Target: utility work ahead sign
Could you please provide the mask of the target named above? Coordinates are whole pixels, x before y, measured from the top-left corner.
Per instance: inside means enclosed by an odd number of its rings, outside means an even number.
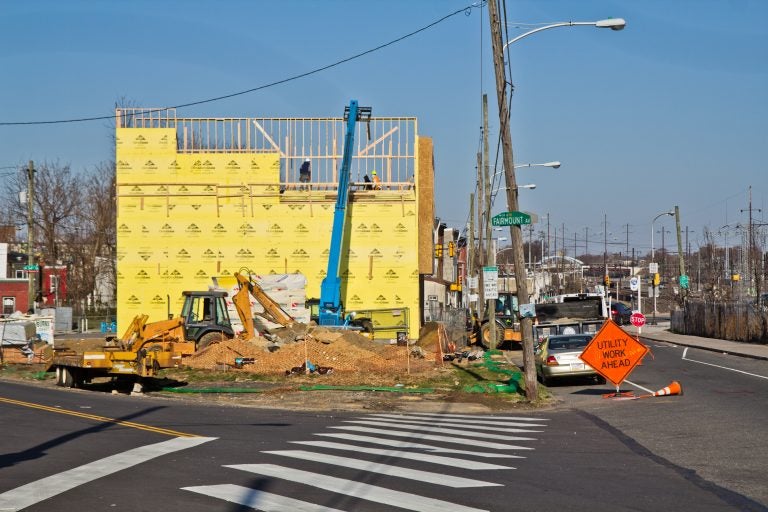
[[[493,217],[492,218],[492,226],[527,225],[532,223],[531,215],[518,211],[512,211],[510,212],[503,212]]]
[[[597,372],[618,387],[648,352],[648,348],[626,332],[612,320],[608,319],[587,346],[579,357]]]

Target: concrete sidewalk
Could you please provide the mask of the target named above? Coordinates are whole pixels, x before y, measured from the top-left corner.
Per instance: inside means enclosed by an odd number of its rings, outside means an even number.
[[[669,332],[670,322],[657,322],[657,325],[646,325],[641,328],[640,336],[651,340],[672,343],[678,345],[724,353],[761,360],[768,360],[768,345],[754,344],[694,336],[678,334]],[[624,326],[630,334],[636,334],[637,330],[631,326]]]

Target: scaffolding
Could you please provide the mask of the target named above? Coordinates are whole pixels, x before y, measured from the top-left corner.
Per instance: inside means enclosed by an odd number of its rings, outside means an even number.
[[[311,160],[313,188],[334,189],[338,181],[338,170],[341,164],[345,126],[343,118],[177,118],[175,108],[125,108],[116,110],[117,128],[171,128],[176,130],[178,153],[277,153],[280,157],[280,183],[289,186],[299,181],[299,168],[306,158]],[[358,123],[355,137],[356,145],[352,160],[350,181],[360,183],[375,170],[385,189],[402,190],[415,184],[416,169],[417,119],[412,117],[371,118],[370,123]]]

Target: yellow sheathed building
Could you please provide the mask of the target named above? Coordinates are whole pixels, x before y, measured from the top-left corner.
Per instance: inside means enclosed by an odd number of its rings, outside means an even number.
[[[302,273],[307,279],[307,297],[319,298],[320,284],[326,274],[344,132],[343,119],[274,119],[254,118],[220,119],[176,118],[173,110],[133,109],[119,110],[116,134],[117,183],[117,276],[118,330],[124,329],[136,314],[148,314],[153,321],[180,314],[183,290],[206,290],[212,283],[212,278],[229,276],[245,268],[257,274]],[[341,296],[345,309],[391,309],[404,311],[399,322],[408,326],[409,337],[417,337],[420,323],[420,275],[432,273],[433,173],[431,139],[417,136],[415,118],[372,118],[369,126],[359,124],[351,170],[351,185],[341,260]],[[312,180],[308,188],[300,187],[297,169],[308,158],[312,164]],[[375,170],[382,182],[382,190],[369,190],[363,177]]]

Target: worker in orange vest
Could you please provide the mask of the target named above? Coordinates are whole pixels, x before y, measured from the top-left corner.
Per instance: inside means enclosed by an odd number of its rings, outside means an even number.
[[[373,170],[372,173],[373,188],[376,190],[381,190],[381,182],[377,174],[376,170]]]

